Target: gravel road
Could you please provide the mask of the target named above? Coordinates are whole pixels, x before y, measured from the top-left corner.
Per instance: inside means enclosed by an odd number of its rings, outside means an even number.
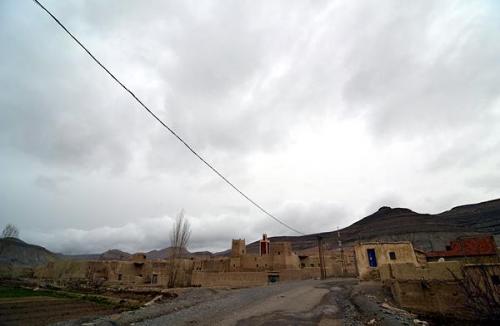
[[[369,322],[374,325],[412,325],[414,316],[402,316],[383,310],[380,305],[385,299],[379,283],[360,284],[357,279],[328,279],[278,283],[266,286],[242,289],[219,289],[193,288],[181,290],[177,298],[141,309],[110,316],[91,321],[78,320],[64,325],[81,325],[83,321],[88,325],[108,326],[113,325],[258,325],[365,325]]]

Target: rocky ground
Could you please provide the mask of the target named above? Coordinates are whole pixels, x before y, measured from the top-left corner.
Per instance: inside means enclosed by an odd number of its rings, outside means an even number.
[[[179,297],[155,303],[141,309],[108,316],[93,320],[83,319],[62,323],[62,325],[117,325],[279,325],[418,325],[417,317],[394,307],[378,283],[365,282],[360,283],[355,279],[330,279],[328,280],[311,280],[273,284],[267,286],[242,289],[218,289],[196,288],[176,290]]]

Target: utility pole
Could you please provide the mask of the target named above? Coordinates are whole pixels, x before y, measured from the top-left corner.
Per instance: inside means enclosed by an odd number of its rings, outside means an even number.
[[[344,276],[346,272],[345,268],[344,253],[342,245],[342,243],[339,229],[337,226],[338,247],[340,248],[340,256],[341,268],[341,272],[342,276]]]
[[[323,248],[323,238],[320,236],[317,237],[318,243],[318,247],[320,263],[320,278],[323,279],[321,280],[326,279],[326,273],[324,257]]]

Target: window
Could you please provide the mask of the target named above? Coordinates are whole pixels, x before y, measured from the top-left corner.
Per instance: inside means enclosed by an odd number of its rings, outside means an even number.
[[[389,252],[389,256],[390,260],[396,260],[396,256],[395,252]]]
[[[492,275],[491,278],[493,285],[500,285],[500,276],[498,275]]]
[[[121,281],[122,279],[122,274],[118,274],[118,280]]]
[[[256,265],[257,269],[259,266],[257,263]]]
[[[310,264],[311,267],[314,267],[314,264]]]
[[[280,255],[280,251],[278,251],[278,255]]]

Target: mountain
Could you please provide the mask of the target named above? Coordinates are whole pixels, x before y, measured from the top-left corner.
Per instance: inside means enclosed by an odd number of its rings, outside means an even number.
[[[460,236],[482,233],[493,234],[498,244],[500,244],[500,199],[475,204],[459,206],[438,214],[420,214],[406,208],[391,208],[386,206],[382,207],[376,212],[341,230],[301,236],[285,236],[271,237],[270,241],[291,241],[293,246],[294,250],[302,250],[317,246],[317,236],[323,237],[325,245],[331,249],[338,248],[338,231],[344,246],[349,246],[361,241],[400,241],[407,240],[412,241],[415,247],[424,250],[443,250],[448,243]],[[258,240],[246,246],[249,253],[258,252]]]
[[[72,260],[128,260],[132,254],[116,249],[111,249],[99,254],[89,254],[67,255],[62,255],[62,258]]]
[[[34,266],[44,264],[50,261],[59,260],[59,256],[40,246],[29,244],[17,238],[0,238],[0,265],[5,266]]]
[[[173,248],[170,247],[158,250],[153,250],[146,253],[147,260],[148,259],[165,259],[169,257],[173,251]],[[181,253],[182,256],[189,256],[190,252],[184,249]]]
[[[131,254],[117,249],[111,249],[99,255],[98,260],[127,260],[130,258]]]
[[[386,206],[382,207],[376,212],[341,230],[301,236],[283,236],[271,237],[270,241],[290,241],[295,251],[300,251],[317,246],[317,237],[322,236],[325,246],[330,249],[338,248],[338,232],[344,246],[351,246],[360,241],[400,241],[407,240],[412,241],[415,247],[424,250],[444,250],[450,241],[460,236],[484,233],[493,234],[498,245],[500,242],[500,199],[475,204],[459,206],[438,214],[420,214],[406,208],[391,208]],[[0,266],[34,266],[58,259],[93,260],[128,260],[131,254],[115,249],[109,250],[101,254],[71,255],[62,255],[53,253],[40,246],[29,244],[17,238],[2,238],[0,242]],[[145,253],[148,259],[166,259],[172,251],[171,247],[158,250],[153,250]],[[187,250],[182,253],[188,257],[209,257],[229,254],[230,250],[213,254],[207,251],[191,253]],[[247,252],[257,254],[259,242],[255,241],[247,246]]]
[[[61,257],[65,259],[76,260],[122,260],[120,261],[128,260],[132,254],[127,252],[122,251],[117,249],[112,249],[107,251],[100,254],[90,254],[68,255],[61,255]],[[167,259],[170,255],[173,249],[169,247],[157,250],[152,250],[148,252],[145,252],[147,259]],[[209,251],[195,252],[192,253],[186,250],[183,250],[182,255],[186,257],[210,257],[214,255]]]

